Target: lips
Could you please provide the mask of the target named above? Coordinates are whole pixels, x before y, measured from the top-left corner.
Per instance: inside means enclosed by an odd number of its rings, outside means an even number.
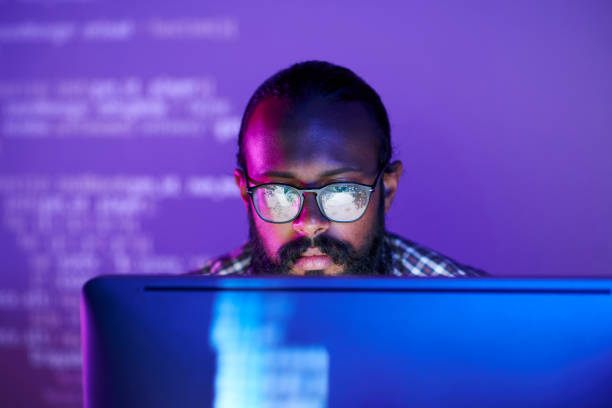
[[[317,270],[324,269],[328,268],[333,265],[332,259],[327,255],[317,248],[310,248],[305,251],[295,263],[295,266],[303,270]]]

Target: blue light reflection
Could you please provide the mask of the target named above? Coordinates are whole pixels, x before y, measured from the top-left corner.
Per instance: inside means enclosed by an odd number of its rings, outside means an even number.
[[[321,408],[327,405],[329,367],[329,354],[325,347],[318,345],[289,345],[286,340],[287,325],[294,312],[294,305],[286,295],[266,296],[256,293],[220,293],[215,300],[210,338],[211,344],[217,353],[217,370],[215,380],[215,391],[214,408],[221,408],[242,406],[275,408]]]

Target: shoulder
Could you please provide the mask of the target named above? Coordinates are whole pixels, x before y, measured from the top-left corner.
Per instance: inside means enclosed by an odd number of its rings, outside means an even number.
[[[250,246],[248,243],[232,252],[208,261],[203,267],[190,273],[196,275],[213,275],[217,276],[230,275],[248,275],[251,262],[251,253]]]
[[[437,252],[427,248],[394,234],[386,232],[385,237],[385,242],[390,250],[392,261],[392,274],[399,276],[442,277],[488,276],[485,272],[467,265],[463,265],[456,261]]]

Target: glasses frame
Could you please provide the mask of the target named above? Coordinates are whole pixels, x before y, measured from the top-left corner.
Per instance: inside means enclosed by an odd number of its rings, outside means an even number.
[[[302,189],[286,183],[264,183],[249,187],[249,181],[255,182],[248,175],[247,169],[244,169],[247,184],[246,188],[251,200],[251,202],[258,216],[266,222],[277,224],[284,224],[292,222],[299,217],[303,209],[305,193],[314,193],[320,213],[329,221],[337,223],[350,223],[355,222],[362,218],[365,214],[369,206],[371,195],[375,190],[381,175],[386,169],[389,164],[385,164],[379,171],[372,185],[363,184],[354,182],[333,182],[325,185],[319,188]],[[336,185],[338,184],[344,184],[356,185],[367,188],[367,202],[362,214],[354,220],[350,221],[338,221],[328,217],[322,207],[322,204],[320,200],[320,192],[330,186]],[[300,207],[296,215],[289,220],[280,222],[281,221],[272,221],[267,219],[261,215],[254,201],[253,194],[257,189],[270,185],[279,185],[289,187],[297,191],[300,198]]]

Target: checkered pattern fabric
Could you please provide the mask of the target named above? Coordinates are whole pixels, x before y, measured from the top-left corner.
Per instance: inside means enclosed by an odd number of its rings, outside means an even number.
[[[451,277],[486,276],[485,272],[459,263],[449,258],[415,243],[390,233],[386,233],[384,243],[391,254],[392,262],[391,274],[397,276],[428,277]],[[251,260],[251,248],[249,244],[245,245],[233,252],[210,261],[201,269],[193,272],[194,274],[215,275],[254,275],[250,268]]]

